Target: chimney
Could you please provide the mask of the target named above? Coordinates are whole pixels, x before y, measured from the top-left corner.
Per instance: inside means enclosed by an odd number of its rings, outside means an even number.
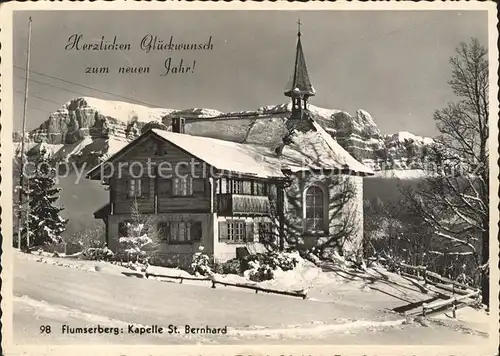
[[[185,118],[179,117],[174,117],[172,120],[172,132],[184,134],[185,132]]]

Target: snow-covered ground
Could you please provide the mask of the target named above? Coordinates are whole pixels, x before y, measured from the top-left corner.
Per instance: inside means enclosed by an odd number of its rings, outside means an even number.
[[[462,314],[458,311],[459,319],[451,322],[444,317],[430,319],[426,326],[416,322],[408,324],[403,316],[383,309],[407,303],[400,298],[418,299],[418,292],[409,290],[403,278],[375,269],[362,273],[354,273],[343,268],[324,271],[305,263],[298,267],[292,279],[292,272],[278,272],[276,280],[262,283],[267,287],[295,289],[309,284],[309,300],[271,294],[260,293],[238,288],[218,286],[212,290],[210,282],[168,280],[173,283],[135,278],[142,273],[111,263],[52,257],[45,255],[29,255],[16,252],[14,268],[14,329],[17,342],[66,344],[83,343],[135,343],[152,344],[201,343],[205,344],[260,343],[279,343],[284,341],[292,343],[391,344],[450,344],[459,338],[462,342],[480,344],[486,342],[488,320],[483,311],[468,309]],[[106,325],[125,329],[131,323],[144,326],[159,325],[229,326],[227,335],[149,335],[142,337],[121,335],[61,335],[62,326]],[[176,269],[151,266],[147,272],[177,276],[192,277],[189,273]],[[44,323],[51,324],[58,331],[41,338],[39,328]],[[216,275],[216,279],[250,283],[242,277]]]

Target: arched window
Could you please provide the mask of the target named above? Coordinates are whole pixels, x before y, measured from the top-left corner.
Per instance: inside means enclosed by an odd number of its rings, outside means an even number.
[[[325,230],[325,218],[326,214],[325,209],[325,194],[322,188],[316,185],[313,185],[306,189],[305,200],[305,225],[306,231],[321,231]]]

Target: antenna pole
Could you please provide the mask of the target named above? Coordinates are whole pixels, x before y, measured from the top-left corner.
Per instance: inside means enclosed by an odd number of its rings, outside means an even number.
[[[27,49],[25,83],[25,89],[24,106],[22,126],[21,158],[20,169],[19,199],[18,220],[18,248],[21,249],[21,241],[22,233],[21,235],[22,225],[23,198],[24,169],[24,161],[25,159],[24,152],[26,124],[27,104],[28,96],[29,69],[30,59],[31,33],[31,28],[32,20],[29,16],[28,40]],[[27,237],[27,249],[29,246],[29,237]],[[28,221],[28,217],[26,220]]]

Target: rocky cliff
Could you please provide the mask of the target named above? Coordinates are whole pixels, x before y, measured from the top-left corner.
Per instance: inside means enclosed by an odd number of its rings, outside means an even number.
[[[210,109],[189,109],[179,110],[163,108],[154,108],[123,102],[81,97],[72,100],[53,113],[39,127],[28,134],[29,147],[33,150],[39,149],[42,142],[50,151],[55,159],[84,161],[94,164],[108,157],[141,133],[146,124],[170,127],[173,117],[182,117],[187,118],[186,133],[217,138],[239,142],[266,144],[271,146],[279,144],[285,128],[285,123],[291,108],[290,104],[271,105],[252,111],[246,111],[225,113]],[[401,132],[389,135],[381,133],[371,115],[363,110],[358,110],[354,116],[344,111],[320,108],[310,105],[309,110],[317,121],[349,152],[357,159],[377,171],[392,169],[419,169],[425,160],[426,151],[433,143],[432,139],[419,137],[407,132]],[[14,136],[14,141],[20,142],[21,135],[18,131]]]

